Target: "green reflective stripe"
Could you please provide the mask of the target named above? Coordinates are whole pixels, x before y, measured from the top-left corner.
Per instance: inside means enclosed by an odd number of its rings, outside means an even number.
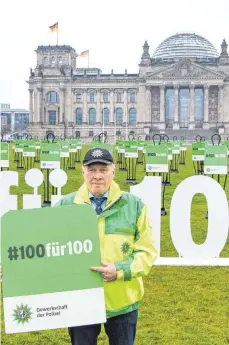
[[[111,215],[118,212],[120,209],[121,208],[127,204],[127,201],[121,198],[121,199],[112,205],[111,204],[111,208],[103,211],[100,215],[99,218],[106,218]]]
[[[118,310],[110,311],[106,311],[106,314],[107,318],[113,317],[129,313],[133,311],[138,309],[139,307],[139,303],[137,302],[133,304]]]
[[[124,234],[130,236],[134,236],[135,232],[135,230],[134,229],[126,228],[115,228],[114,231],[115,234],[119,234],[123,235]]]
[[[116,270],[118,271],[122,270],[122,264],[120,263],[115,263]]]
[[[136,217],[136,224],[139,219],[141,215],[142,211],[144,207],[145,206],[141,200],[138,202],[137,214]]]
[[[132,277],[130,266],[132,263],[134,259],[133,255],[130,255],[127,260],[115,263],[116,270],[118,271],[123,270],[124,272],[124,281],[129,281],[133,278]]]
[[[124,275],[124,281],[129,281],[133,278],[132,277],[131,271],[129,266],[125,266],[123,267]]]

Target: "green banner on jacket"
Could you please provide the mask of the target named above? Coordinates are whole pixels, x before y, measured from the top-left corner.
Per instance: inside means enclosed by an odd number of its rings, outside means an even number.
[[[158,145],[148,145],[146,149],[146,172],[161,172],[165,173],[168,172],[168,148],[165,143]]]
[[[224,145],[215,145],[211,146],[206,146],[204,165],[204,173],[207,174],[219,174],[226,175],[228,171],[227,154],[227,147]]]
[[[0,145],[0,167],[3,168],[9,168],[9,147],[8,143],[4,142],[1,142]]]
[[[60,169],[60,145],[57,143],[43,143],[41,144],[40,161],[40,165],[41,169]]]
[[[205,157],[205,153],[206,143],[204,142],[196,142],[192,144],[192,160],[195,161],[204,161]]]
[[[90,270],[91,266],[101,266],[100,249],[96,212],[89,206],[83,205],[70,205],[70,206],[14,211],[10,211],[2,217],[2,245],[3,295],[5,326],[6,333],[17,333],[59,328],[96,323],[101,323],[106,320],[102,276]]]

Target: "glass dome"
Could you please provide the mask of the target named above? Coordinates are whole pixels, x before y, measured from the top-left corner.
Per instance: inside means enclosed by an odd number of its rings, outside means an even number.
[[[213,45],[205,38],[194,33],[179,33],[164,40],[156,49],[152,57],[155,60],[164,60],[164,61],[172,59],[187,58],[194,58],[204,60],[213,60],[218,59],[219,55],[217,51]]]

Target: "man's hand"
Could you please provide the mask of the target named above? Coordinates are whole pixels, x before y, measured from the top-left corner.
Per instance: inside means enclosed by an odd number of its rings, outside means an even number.
[[[103,278],[104,282],[112,282],[116,280],[117,278],[117,273],[116,268],[114,264],[115,263],[110,263],[102,262],[102,265],[105,267],[98,266],[100,267],[91,267],[90,269],[93,271],[100,272]]]

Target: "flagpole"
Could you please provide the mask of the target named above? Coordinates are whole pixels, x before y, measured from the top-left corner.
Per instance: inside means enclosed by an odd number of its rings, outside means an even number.
[[[88,69],[89,67],[89,50],[88,52]]]

